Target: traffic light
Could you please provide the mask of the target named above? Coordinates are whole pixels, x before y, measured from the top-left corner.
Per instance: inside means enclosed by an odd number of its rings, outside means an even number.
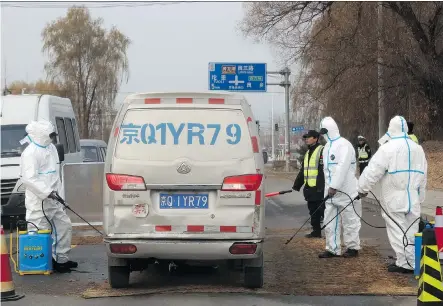
[[[275,125],[275,131],[278,131],[279,129],[277,122]]]

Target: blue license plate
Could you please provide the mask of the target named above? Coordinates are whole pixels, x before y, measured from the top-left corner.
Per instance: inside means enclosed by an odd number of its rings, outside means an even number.
[[[160,209],[208,209],[208,194],[174,194],[160,193]]]

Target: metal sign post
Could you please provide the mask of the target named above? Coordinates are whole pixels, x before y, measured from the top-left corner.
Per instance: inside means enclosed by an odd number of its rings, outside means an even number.
[[[290,168],[290,132],[289,121],[290,123],[289,116],[289,96],[290,83],[289,78],[291,71],[287,67],[280,71],[268,71],[267,74],[279,74],[284,76],[284,81],[277,83],[267,83],[267,85],[274,85],[281,86],[285,88],[285,110],[286,114],[285,119],[285,134],[286,160],[285,171],[289,172]]]

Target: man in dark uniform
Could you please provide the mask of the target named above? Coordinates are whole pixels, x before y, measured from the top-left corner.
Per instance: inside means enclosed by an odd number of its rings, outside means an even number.
[[[313,231],[309,234],[305,236],[309,238],[321,238],[321,221],[324,215],[325,206],[323,202],[324,196],[325,181],[323,169],[323,146],[319,142],[319,133],[314,130],[310,130],[303,137],[308,147],[301,169],[296,178],[293,185],[293,190],[300,191],[301,187],[304,185],[303,193],[306,201],[308,202],[308,207],[311,218],[311,223]]]
[[[368,164],[371,157],[371,150],[369,146],[366,141],[365,137],[361,136],[358,136],[358,146],[357,150],[358,154],[358,159],[360,172],[360,176]]]

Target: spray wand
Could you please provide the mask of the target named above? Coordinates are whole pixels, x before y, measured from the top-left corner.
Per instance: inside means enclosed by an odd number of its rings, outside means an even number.
[[[91,224],[81,216],[72,209],[58,193],[56,193],[55,198],[56,196],[56,200],[60,203],[66,208],[72,212],[77,216],[91,227],[96,231],[102,236],[104,236],[104,234]]]

